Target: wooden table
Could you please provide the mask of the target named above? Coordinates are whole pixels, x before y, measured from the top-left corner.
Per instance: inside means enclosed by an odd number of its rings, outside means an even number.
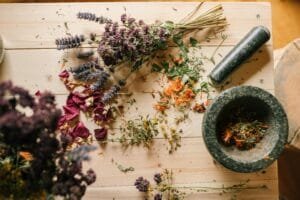
[[[76,13],[82,11],[97,12],[117,20],[124,11],[137,18],[143,18],[147,22],[153,22],[157,20],[179,20],[193,10],[197,3],[107,3],[19,4],[0,4],[0,33],[3,37],[6,50],[5,60],[0,69],[0,80],[11,79],[14,83],[28,88],[33,93],[39,90],[49,90],[57,94],[58,105],[63,105],[68,93],[57,75],[60,72],[63,58],[68,56],[67,66],[74,66],[76,62],[71,52],[64,53],[55,49],[54,38],[65,36],[66,33],[74,34],[83,33],[87,34],[101,29],[99,25],[90,22],[82,22],[76,18]],[[232,197],[239,199],[278,199],[277,162],[262,172],[243,174],[232,172],[215,163],[206,149],[202,139],[201,130],[202,114],[191,114],[190,119],[182,125],[183,133],[181,143],[182,147],[170,155],[166,149],[166,142],[161,135],[156,138],[151,150],[140,147],[134,147],[124,151],[118,144],[110,144],[103,148],[98,149],[92,156],[92,161],[85,167],[91,167],[96,170],[98,179],[88,190],[84,199],[142,199],[142,195],[134,188],[133,183],[137,177],[142,176],[151,179],[155,172],[160,172],[164,169],[171,169],[175,175],[174,184],[181,186],[196,186],[216,188],[220,188],[224,185],[229,186],[249,180],[247,187],[266,185],[266,188],[254,189],[244,189],[237,193],[222,193],[222,189],[213,189],[188,195],[186,199],[228,199]],[[271,9],[269,3],[223,3],[224,11],[230,25],[225,32],[228,37],[219,49],[215,57],[217,63],[254,25],[263,25],[271,29]],[[238,71],[234,75],[229,86],[242,84],[261,87],[273,93],[274,89],[273,78],[273,65],[272,44],[271,40]],[[152,106],[156,99],[151,99],[149,95],[141,92],[146,89],[150,90],[161,87],[151,80],[158,77],[149,76],[148,81],[130,85],[129,90],[134,92],[137,102],[132,110],[128,111],[127,118],[131,118],[140,114],[155,114]],[[221,42],[220,38],[212,38],[209,42],[205,40],[201,42],[202,49],[194,54],[200,55],[204,53],[210,55]],[[135,170],[126,174],[122,173],[116,166],[116,162],[125,166],[133,166]],[[205,63],[207,73],[213,68],[213,63]],[[203,9],[204,11],[217,3],[205,3]],[[93,123],[86,119],[89,128],[96,127]],[[135,107],[144,108],[136,112]]]

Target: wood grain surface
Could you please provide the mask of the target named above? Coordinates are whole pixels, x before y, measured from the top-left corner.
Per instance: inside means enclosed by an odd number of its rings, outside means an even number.
[[[223,2],[270,2],[272,6],[272,18],[273,32],[274,48],[281,48],[294,39],[300,37],[300,27],[299,23],[300,19],[300,0],[223,0]],[[98,2],[109,2],[109,0],[50,0],[0,0],[0,3],[18,3],[22,2],[26,3],[33,2],[93,2],[91,1]],[[209,1],[218,2],[222,2],[222,0],[207,0]],[[134,1],[132,0],[116,0],[120,2],[129,1]],[[166,0],[157,0],[160,1],[168,1]],[[115,0],[111,0],[114,2]],[[199,0],[194,0],[197,1]]]
[[[85,199],[120,199],[127,200],[141,199],[142,195],[132,186],[136,177],[143,176],[151,179],[154,173],[159,172],[166,168],[172,169],[175,175],[174,183],[180,186],[194,186],[217,188],[190,194],[187,199],[227,199],[231,198],[244,199],[278,199],[278,183],[276,162],[268,168],[261,172],[244,174],[232,172],[215,163],[203,143],[201,131],[202,114],[191,114],[190,119],[179,128],[183,130],[181,146],[174,154],[168,154],[167,143],[160,134],[155,138],[153,147],[150,151],[142,147],[135,147],[125,150],[118,144],[111,144],[94,152],[92,160],[84,167],[92,167],[97,171],[98,180],[89,188]],[[12,79],[15,84],[28,88],[33,93],[39,90],[50,90],[56,94],[59,106],[63,104],[68,93],[62,83],[57,76],[63,65],[67,68],[77,65],[78,61],[74,57],[74,51],[59,51],[55,49],[54,42],[55,38],[65,36],[67,32],[71,34],[88,33],[101,30],[101,26],[96,25],[92,22],[83,22],[75,18],[77,12],[82,11],[99,12],[104,13],[114,19],[118,19],[125,7],[127,13],[135,17],[145,19],[146,22],[153,22],[157,20],[179,20],[193,9],[199,3],[126,3],[121,3],[45,4],[0,4],[0,33],[3,37],[6,53],[4,61],[0,69],[0,80]],[[216,54],[215,61],[219,62],[248,31],[255,25],[264,25],[271,30],[271,8],[269,3],[228,3],[222,3],[224,11],[230,25],[224,32],[228,37]],[[273,78],[273,50],[272,41],[269,41],[251,60],[238,70],[232,78],[230,86],[243,84],[261,87],[273,93],[274,89]],[[135,77],[139,84],[131,84],[128,90],[134,93],[137,103],[133,106],[125,105],[126,114],[125,119],[137,117],[141,114],[148,114],[152,116],[156,114],[151,106],[155,101],[150,94],[144,93],[146,89],[150,91],[162,87],[157,80],[161,77],[153,75],[148,77],[144,83]],[[209,41],[203,40],[205,33],[201,32],[196,37],[201,40],[202,48],[192,53],[199,56],[210,56],[221,42],[220,36],[213,37]],[[222,187],[241,183],[249,180],[247,186],[252,187],[266,186],[265,188],[253,189],[244,189],[238,192],[222,193]],[[135,171],[124,174],[116,167],[115,161],[125,166],[133,166]],[[205,62],[206,74],[215,66],[211,62]],[[218,4],[215,2],[204,3],[204,10]],[[84,119],[90,129],[96,126],[89,119]],[[170,113],[169,118],[173,119],[177,116],[175,111]],[[136,111],[136,107],[144,108]],[[68,62],[63,64],[66,57]]]

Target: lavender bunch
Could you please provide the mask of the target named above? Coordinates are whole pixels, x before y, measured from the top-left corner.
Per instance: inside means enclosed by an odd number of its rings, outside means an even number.
[[[85,41],[85,39],[83,35],[74,35],[76,36],[72,36],[63,38],[59,38],[55,40],[55,44],[57,45],[57,49],[60,50],[68,49],[73,48],[79,47],[81,44],[81,43]]]

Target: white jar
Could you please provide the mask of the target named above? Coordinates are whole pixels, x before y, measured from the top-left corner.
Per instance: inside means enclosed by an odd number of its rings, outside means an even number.
[[[0,65],[2,63],[4,56],[4,48],[3,41],[1,35],[0,36]]]

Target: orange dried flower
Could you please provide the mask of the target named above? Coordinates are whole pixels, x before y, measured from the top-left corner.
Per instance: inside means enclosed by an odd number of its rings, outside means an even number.
[[[19,154],[21,157],[27,161],[29,161],[33,160],[33,157],[31,153],[24,151],[20,151]]]
[[[194,111],[200,113],[201,113],[205,112],[206,108],[205,109],[204,103],[199,104],[201,103],[196,103],[193,108]]]
[[[170,84],[168,86],[164,91],[164,94],[169,97],[170,97],[175,93],[179,92],[183,89],[183,85],[181,81],[182,80],[178,78],[174,80],[170,80]]]
[[[233,135],[231,131],[228,129],[226,129],[224,134],[222,138],[224,142],[224,143],[229,144],[231,139]]]
[[[181,96],[173,98],[175,99],[175,103],[176,105],[180,105],[188,103],[192,100],[195,96],[194,92],[189,88],[187,88]]]
[[[168,102],[169,102],[167,98],[162,98],[158,103],[154,105],[154,109],[155,109],[162,112],[166,110],[168,107]]]

